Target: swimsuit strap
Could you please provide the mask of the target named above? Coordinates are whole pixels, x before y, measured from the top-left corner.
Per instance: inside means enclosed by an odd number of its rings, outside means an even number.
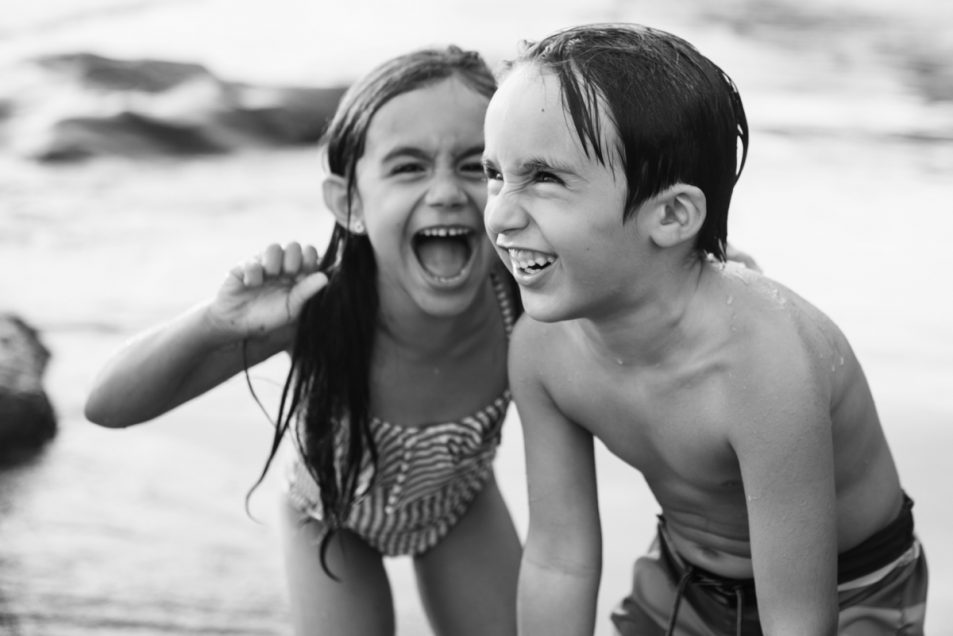
[[[735,614],[735,636],[742,636],[745,599],[748,595],[754,602],[754,579],[732,579],[714,574],[683,559],[669,545],[663,516],[659,514],[658,533],[659,545],[663,560],[667,562],[673,573],[680,575],[665,636],[674,636],[678,613],[682,601],[690,585],[707,588],[724,604],[733,603]]]
[[[680,579],[678,583],[668,625],[665,636],[673,636],[676,625],[679,608],[686,589],[691,582],[695,574],[695,570],[693,566],[689,565]]]
[[[509,274],[500,274],[494,271],[490,273],[490,278],[500,310],[504,324],[506,334],[509,338],[516,320],[516,317],[514,305],[514,301],[512,297],[513,291],[505,277]]]
[[[700,585],[711,585],[699,572],[696,566],[689,564],[678,583],[669,621],[665,636],[674,636],[679,608],[688,586],[694,583]],[[736,636],[742,636],[744,601],[744,592],[743,585],[735,585],[732,590],[735,603],[735,630]]]

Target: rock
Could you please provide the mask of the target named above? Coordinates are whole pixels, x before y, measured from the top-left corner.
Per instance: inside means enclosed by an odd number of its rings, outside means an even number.
[[[120,60],[89,53],[81,53],[47,55],[36,58],[35,63],[39,66],[62,76],[70,77],[75,81],[92,89],[103,91],[138,91],[150,93],[162,93],[190,81],[197,79],[214,79],[209,71],[202,66],[197,64],[154,60]]]
[[[40,340],[38,332],[18,316],[8,313],[0,313],[0,459],[4,460],[39,449],[55,435],[57,426],[53,407],[43,387],[43,376],[51,353]]]
[[[344,87],[312,88],[259,86],[220,79],[202,65],[158,60],[120,60],[87,53],[48,55],[3,70],[5,81],[0,97],[1,144],[11,147],[16,154],[46,162],[65,162],[101,156],[125,157],[186,156],[230,152],[250,147],[276,147],[317,142],[344,91]]]

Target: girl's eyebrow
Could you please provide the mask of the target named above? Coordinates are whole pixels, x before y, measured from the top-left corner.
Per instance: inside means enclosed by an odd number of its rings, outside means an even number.
[[[397,158],[410,157],[420,159],[429,159],[432,155],[420,147],[405,145],[403,146],[398,146],[390,150],[383,156],[382,161],[385,162],[393,160]],[[455,154],[455,158],[466,157],[472,155],[482,155],[484,149],[483,145],[473,145]]]
[[[482,157],[484,150],[484,145],[480,144],[481,145],[475,145],[468,148],[459,153],[458,157],[464,157],[476,154]]]
[[[381,161],[386,162],[397,158],[406,157],[411,157],[421,159],[427,159],[428,154],[418,147],[412,146],[398,146],[388,151],[383,157]]]

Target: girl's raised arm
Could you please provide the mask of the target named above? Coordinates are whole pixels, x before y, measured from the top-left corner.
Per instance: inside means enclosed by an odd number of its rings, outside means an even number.
[[[271,245],[259,256],[231,270],[214,298],[163,324],[133,338],[108,362],[95,381],[86,403],[85,414],[90,421],[108,427],[125,427],[152,419],[216,386],[248,366],[252,366],[287,348],[293,340],[296,321],[305,302],[327,283],[326,275],[317,271],[317,254],[314,248],[291,243],[287,246]]]

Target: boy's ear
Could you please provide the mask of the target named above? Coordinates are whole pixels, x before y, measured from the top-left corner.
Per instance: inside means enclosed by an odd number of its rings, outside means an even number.
[[[693,241],[700,230],[706,217],[706,199],[704,194],[698,187],[680,183],[669,187],[652,199],[650,214],[646,220],[649,224],[648,233],[654,243],[660,247],[671,247],[687,241]]]
[[[346,179],[342,176],[331,174],[326,177],[322,185],[325,204],[334,216],[338,224],[349,229],[352,233],[363,234],[364,230],[363,217],[358,198],[356,196],[352,198],[349,212],[348,195],[348,184]]]

